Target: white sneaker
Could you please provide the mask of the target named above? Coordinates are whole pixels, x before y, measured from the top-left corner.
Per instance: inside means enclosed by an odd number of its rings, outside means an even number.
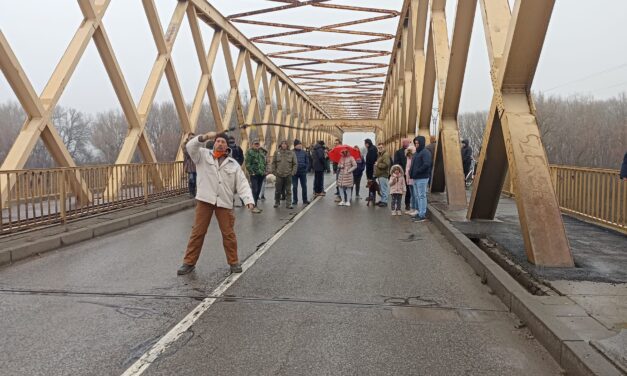
[[[396,216],[401,216],[401,211],[399,210],[396,211]]]
[[[344,206],[350,207],[351,206],[350,202],[347,201],[347,203],[346,201]]]
[[[345,206],[345,205],[344,201],[340,201],[338,204],[338,206]]]

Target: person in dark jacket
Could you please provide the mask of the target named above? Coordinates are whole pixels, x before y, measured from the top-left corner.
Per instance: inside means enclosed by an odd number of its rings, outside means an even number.
[[[307,172],[309,168],[309,157],[306,151],[303,149],[301,140],[295,139],[294,142],[294,148],[293,150],[296,156],[297,162],[297,170],[296,174],[292,176],[292,184],[293,198],[292,205],[296,205],[298,200],[298,186],[299,180],[302,190],[302,200],[304,205],[308,205],[309,203],[307,196]]]
[[[244,153],[241,147],[236,144],[235,139],[233,136],[229,136],[228,139],[228,146],[231,151],[231,157],[235,159],[241,167],[243,165],[244,161]]]
[[[314,145],[311,146],[306,148],[306,151],[308,159],[308,173],[313,172],[313,160],[312,155],[313,147]]]
[[[472,158],[473,152],[468,140],[464,139],[463,141],[462,139],[462,145],[461,154],[464,174],[465,179],[467,177],[471,169],[472,163]]]
[[[366,165],[366,174],[368,180],[374,180],[374,166],[378,158],[378,149],[373,143],[371,139],[366,139],[364,142],[366,149],[367,148],[365,161]]]
[[[410,173],[410,178],[414,180],[414,190],[417,194],[418,202],[418,214],[414,217],[414,221],[421,222],[426,220],[427,200],[427,188],[432,166],[432,160],[430,152],[425,147],[426,139],[422,136],[417,136],[418,147],[412,159]]]
[[[425,148],[431,153],[432,161],[435,155],[437,145],[437,141],[435,136],[430,136],[430,142]]]
[[[291,188],[292,178],[297,172],[297,162],[295,154],[293,151],[288,149],[288,144],[286,140],[282,140],[279,145],[279,148],[274,155],[272,163],[272,173],[276,176],[275,189],[275,201],[274,208],[278,208],[282,199],[286,199],[286,209],[292,209],[292,192]]]
[[[335,202],[343,202],[341,197],[340,196],[340,189],[339,185],[336,185]],[[332,162],[333,169],[333,173],[335,176],[337,181],[339,172],[338,169],[338,163],[336,162]],[[341,143],[339,139],[335,139],[334,144],[334,148],[338,147]]]
[[[337,176],[338,170],[338,163],[336,162],[332,162],[333,173]],[[341,143],[339,139],[335,139],[334,142],[334,148],[340,145]],[[339,190],[337,194],[339,197]]]
[[[625,153],[623,160],[623,161],[620,172],[620,179],[627,181],[627,153]]]
[[[314,197],[321,196],[325,196],[324,189],[324,174],[326,167],[326,159],[325,152],[324,141],[320,140],[313,148],[312,153],[312,162],[314,173]]]
[[[393,165],[398,165],[402,167],[403,173],[406,169],[407,163],[406,151],[410,144],[410,140],[405,138],[401,142],[402,147],[395,152],[393,159]],[[411,196],[411,189],[408,184],[406,187],[405,202],[405,210],[408,211],[410,210]]]
[[[356,197],[360,197],[359,193],[360,191],[361,178],[362,178],[364,170],[365,170],[365,161],[361,155],[361,151],[357,145],[355,145],[353,149],[360,153],[360,158],[356,159],[357,167],[353,172],[353,176],[356,195]]]
[[[430,138],[430,142],[425,148],[429,151],[431,155],[432,161],[434,161],[437,147],[437,140],[435,136],[431,135]],[[428,185],[430,188],[431,184],[431,180],[432,178],[430,175]]]
[[[186,147],[186,143],[196,136],[193,132],[190,132],[187,137],[185,141],[182,145],[182,149],[184,157],[183,165],[185,170],[188,175],[188,184],[189,194],[192,199],[196,196],[197,183],[197,176],[196,167],[191,157],[187,151]]]

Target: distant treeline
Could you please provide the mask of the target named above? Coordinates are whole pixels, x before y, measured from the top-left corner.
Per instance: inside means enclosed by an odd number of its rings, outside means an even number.
[[[619,169],[624,155],[627,150],[627,94],[623,93],[611,99],[600,100],[585,96],[572,96],[568,97],[548,96],[538,92],[534,98],[542,140],[551,164],[601,168]],[[487,112],[463,113],[458,118],[460,129],[461,137],[469,139],[474,152],[478,154],[487,120]]]
[[[540,93],[534,95],[540,129],[550,163],[555,164],[619,169],[624,154],[627,150],[627,93],[610,99],[600,100],[584,96],[573,96],[569,97],[549,96]],[[55,126],[73,158],[79,165],[115,162],[127,131],[127,123],[121,110],[111,110],[94,114],[88,114],[73,108],[57,106],[53,118]],[[158,161],[170,161],[175,157],[180,143],[181,133],[177,112],[172,102],[155,103],[150,112],[145,129]],[[0,104],[0,162],[4,160],[24,121],[25,114],[19,103],[10,101]],[[459,120],[461,137],[468,139],[476,154],[480,147],[488,112],[460,113]],[[43,143],[39,141],[25,167],[31,168],[55,166]],[[200,114],[197,132],[203,132],[215,129],[210,107],[205,104]],[[219,104],[223,110],[226,101],[226,94],[219,97]],[[242,98],[244,112],[248,107],[248,95]],[[231,120],[233,126],[236,121],[235,114]],[[136,152],[135,162],[141,160]]]

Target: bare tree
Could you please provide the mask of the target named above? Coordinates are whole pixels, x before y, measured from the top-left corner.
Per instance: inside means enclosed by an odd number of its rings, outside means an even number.
[[[93,146],[98,152],[97,161],[110,164],[115,162],[127,132],[128,126],[123,113],[119,110],[111,110],[97,114],[93,123],[93,129],[92,142]]]
[[[627,96],[623,93],[614,98],[603,100],[598,100],[592,97],[576,95],[565,98],[557,96],[546,96],[542,94],[537,94],[534,101],[537,109],[538,123],[543,138],[543,142],[550,163],[577,166],[609,168],[617,169],[627,148]]]
[[[460,137],[463,139],[468,139],[473,152],[473,156],[477,159],[482,142],[483,136],[487,121],[488,113],[484,111],[479,112],[463,113],[458,116],[458,121],[460,132]]]
[[[23,109],[18,102],[10,101],[0,104],[0,162],[4,162],[4,160],[15,140],[20,129],[26,118],[26,115]]]
[[[181,138],[181,133],[180,122],[173,102],[161,102],[153,105],[148,117],[146,125],[146,131],[154,150],[157,161],[172,161],[176,156]]]

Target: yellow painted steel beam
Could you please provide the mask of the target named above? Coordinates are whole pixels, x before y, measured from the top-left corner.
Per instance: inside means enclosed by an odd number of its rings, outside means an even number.
[[[555,267],[570,267],[574,266],[559,207],[552,184],[548,163],[533,109],[530,91],[555,0],[537,1],[516,1],[500,59],[501,47],[496,44],[503,39],[501,34],[487,35],[488,46],[494,60],[492,69],[494,92],[490,117],[484,138],[478,174],[468,214],[471,219],[482,218],[482,214],[494,214],[499,199],[487,196],[492,192],[502,189],[507,167],[493,161],[506,159],[513,184],[525,247],[529,261],[537,265]],[[482,0],[482,6],[486,33],[494,29],[490,28],[505,12],[506,0],[502,2],[500,8],[494,5],[495,0]]]
[[[27,119],[7,155],[0,170],[12,170],[22,168],[28,159],[37,141],[40,137],[56,163],[63,167],[74,167],[75,163],[51,121],[52,115],[55,107],[89,42],[97,28],[110,2],[104,0],[94,12],[88,13],[94,18],[85,18],[77,30],[39,97],[35,95],[32,86],[4,36],[0,30],[0,68],[26,111]],[[69,181],[77,195],[80,205],[92,200],[91,193],[80,176],[69,175]],[[0,180],[1,200],[5,200],[12,187],[13,182]],[[86,0],[82,0],[78,3],[84,8],[92,4]]]
[[[418,134],[428,139],[430,135],[430,129],[433,101],[435,93],[436,75],[436,69],[435,65],[433,33],[432,27],[430,25],[427,40],[427,46],[425,59],[423,85],[421,92],[421,99],[418,122]]]
[[[461,94],[476,6],[476,0],[458,1],[451,46],[449,50],[448,43],[448,34],[445,16],[443,11],[437,11],[433,13],[434,31],[434,37],[440,43],[434,43],[436,60],[436,68],[438,79],[439,105],[439,129],[438,140],[434,157],[434,165],[431,189],[432,192],[442,192],[446,189],[448,205],[455,207],[465,207],[467,203],[463,167],[460,152],[459,132],[457,118]],[[445,6],[444,1],[438,5]]]
[[[330,116],[315,102],[295,83],[290,79],[288,75],[279,68],[248,39],[225,17],[214,7],[210,3],[205,0],[190,0],[196,8],[198,16],[210,26],[224,31],[229,36],[229,40],[238,47],[246,49],[257,63],[266,66],[267,70],[273,74],[278,76],[281,82],[287,83],[289,87],[298,92],[300,96],[309,102],[326,117]]]

